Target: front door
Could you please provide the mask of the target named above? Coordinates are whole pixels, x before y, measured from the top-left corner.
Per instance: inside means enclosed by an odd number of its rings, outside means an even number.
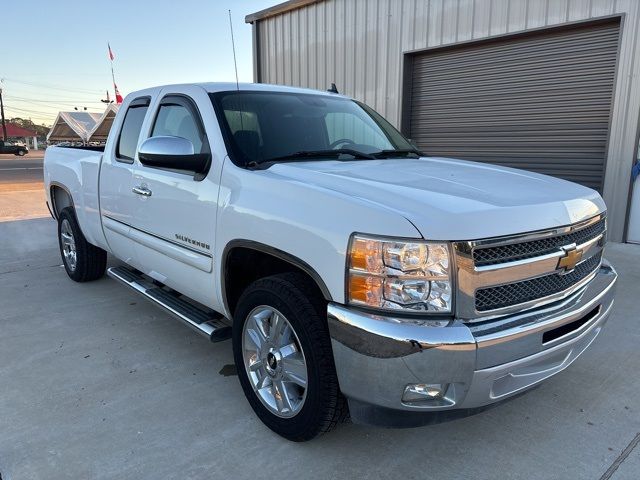
[[[207,173],[199,174],[186,170],[172,170],[144,165],[137,162],[133,177],[133,188],[138,192],[136,200],[136,213],[131,224],[131,235],[134,239],[141,268],[149,276],[214,309],[219,306],[214,294],[213,259],[218,198],[219,182],[224,154],[221,137],[211,102],[206,91],[196,85],[164,89],[152,115],[146,136],[177,136],[190,140],[194,147],[194,153],[211,153],[211,161]]]

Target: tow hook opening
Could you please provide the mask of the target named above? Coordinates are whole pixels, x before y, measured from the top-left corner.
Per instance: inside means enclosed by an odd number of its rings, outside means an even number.
[[[586,324],[600,313],[601,305],[600,304],[582,317],[572,322],[570,322],[555,329],[548,331],[543,334],[542,341],[543,345],[547,344],[573,333],[582,328]]]

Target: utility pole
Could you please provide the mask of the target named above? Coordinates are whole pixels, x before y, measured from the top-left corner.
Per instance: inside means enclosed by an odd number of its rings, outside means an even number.
[[[3,139],[6,143],[7,139],[7,135],[5,119],[4,108],[2,96],[2,88],[0,88],[0,113],[2,126],[3,134]]]

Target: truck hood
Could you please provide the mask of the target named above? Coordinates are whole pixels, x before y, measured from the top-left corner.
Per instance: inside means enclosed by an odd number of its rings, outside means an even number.
[[[276,164],[269,169],[269,173],[310,186],[334,191],[368,203],[374,208],[393,210],[413,223],[425,239],[442,240],[468,240],[515,234],[567,225],[593,216],[606,210],[604,202],[596,191],[577,184],[552,177],[520,170],[461,160],[428,157],[417,159],[395,159],[356,161],[316,161]],[[375,234],[376,225],[372,225],[368,233]],[[349,212],[335,212],[337,217]]]

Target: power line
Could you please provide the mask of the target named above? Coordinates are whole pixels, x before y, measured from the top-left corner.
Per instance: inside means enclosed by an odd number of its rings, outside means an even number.
[[[16,110],[29,111],[33,111],[45,113],[50,113],[48,112],[44,112],[41,110],[35,110],[32,108],[26,108],[20,107],[8,106],[5,108]],[[85,106],[81,104],[78,104],[73,106],[73,108],[83,109],[85,108],[95,110],[102,111],[105,109],[103,108],[91,106]],[[58,111],[61,109],[54,107],[46,107],[49,108],[53,108]],[[70,108],[72,107],[68,107],[66,108]]]
[[[52,123],[56,116],[50,116],[35,114],[20,114],[8,115],[7,113],[6,118],[9,119],[20,118],[24,119],[27,118],[35,122],[39,122],[44,124],[48,123]]]
[[[10,96],[5,96],[5,98],[13,103],[26,104],[33,105],[42,108],[64,108],[73,107],[88,106],[91,108],[99,108],[98,106],[104,103],[97,101],[91,101],[89,102],[80,100],[73,102],[42,101],[36,101],[24,99],[19,98]],[[91,104],[95,104],[97,106],[91,106]]]
[[[5,99],[9,100],[11,105],[7,105],[7,110],[12,116],[19,117],[29,117],[42,122],[51,122],[60,111],[68,111],[75,107],[79,111],[86,111],[89,113],[96,113],[100,114],[104,109],[101,102],[95,101],[91,102],[78,99],[68,102],[59,102],[54,100],[34,99],[28,99],[24,97],[5,96]],[[88,105],[94,103],[101,106]]]
[[[41,120],[47,122],[51,122],[57,116],[57,112],[47,112],[25,109],[13,107],[6,108],[7,112],[6,116],[9,118],[13,117],[24,118],[29,118]]]
[[[36,104],[28,102],[12,102],[7,108],[12,108],[35,109],[32,107],[36,107],[40,109],[45,113],[49,110],[53,110],[57,111],[75,108],[82,108],[101,109],[100,107],[96,106],[85,105],[81,103],[78,103],[66,105],[46,105]]]
[[[44,115],[39,113],[23,112],[7,112],[5,115],[7,119],[11,120],[17,118],[25,119],[29,119],[45,123],[52,123],[54,119],[55,119],[57,115]]]
[[[12,112],[11,116],[19,117],[23,118],[25,116],[48,120],[52,119],[56,117],[58,112],[47,112],[37,111],[25,109],[19,109],[14,107],[12,108],[7,108],[7,112]],[[86,113],[91,113],[100,114],[101,112],[92,111],[94,112],[86,111]],[[77,111],[82,111],[81,109]]]
[[[18,100],[22,100],[29,101],[47,103],[77,103],[79,99],[75,98],[67,98],[51,97],[55,99],[53,100],[43,99],[39,99],[27,97],[15,96],[12,95],[8,96],[5,95],[6,98],[10,98]],[[84,103],[102,103],[96,99],[95,101],[89,101]]]
[[[41,113],[47,114],[49,113],[35,110],[25,109],[17,107],[9,107],[8,105],[7,110],[23,112],[28,113],[36,113],[40,114]]]
[[[90,89],[64,86],[52,84],[36,82],[21,80],[10,78],[5,77],[4,80],[14,83],[36,87],[50,89],[66,91],[74,92],[95,93],[100,93],[102,90],[94,89]]]
[[[13,85],[9,88],[5,88],[5,93],[10,94],[13,96],[26,99],[40,99],[44,100],[55,99],[61,101],[77,102],[82,100],[87,101],[94,101],[98,98],[102,98],[104,94],[104,89],[101,94],[99,93],[77,92],[62,92],[51,90],[45,90],[35,91],[29,86]]]
[[[49,84],[32,82],[14,79],[5,77],[4,80],[9,82],[36,87],[48,89],[65,91],[74,92],[80,92],[96,94],[99,94],[103,91],[98,90],[79,88],[72,88],[68,87]]]
[[[93,77],[102,77],[105,75],[102,73],[90,73],[74,71],[59,72],[53,71],[47,71],[47,76],[55,76],[67,78],[71,76],[76,77],[80,76]],[[19,73],[28,77],[40,75],[43,72],[39,71],[28,71],[21,69]]]

